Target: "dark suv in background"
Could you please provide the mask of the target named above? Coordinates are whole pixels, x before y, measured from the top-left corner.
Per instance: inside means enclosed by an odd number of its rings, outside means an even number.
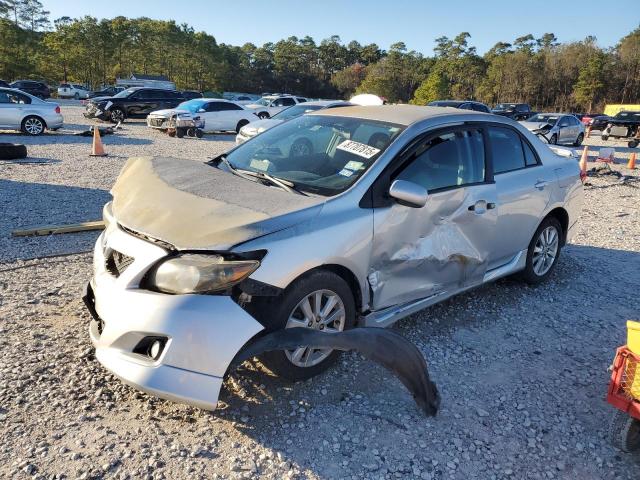
[[[520,103],[500,103],[495,106],[491,111],[491,113],[511,118],[517,121],[526,120],[536,112],[533,112],[528,104]]]
[[[110,121],[115,123],[123,121],[128,118],[144,118],[153,111],[157,110],[174,108],[186,99],[179,91],[153,88],[135,87],[124,90],[113,96],[92,98],[87,101],[86,106],[85,117],[91,118],[95,117],[104,120]]]
[[[37,81],[29,80],[16,80],[10,84],[10,88],[18,89],[22,91],[42,99],[50,98],[50,92],[49,88],[45,83]]]
[[[490,109],[484,104],[480,102],[474,101],[447,100],[446,100],[440,100],[436,101],[432,101],[426,105],[428,106],[449,107],[470,110],[482,112],[486,113],[490,113]]]

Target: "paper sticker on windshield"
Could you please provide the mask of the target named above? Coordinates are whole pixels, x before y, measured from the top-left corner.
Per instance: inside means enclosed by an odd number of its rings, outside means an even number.
[[[364,164],[363,162],[355,161],[350,161],[343,167],[346,169],[352,170],[354,171],[358,171],[364,168]]]
[[[368,159],[374,156],[381,151],[380,149],[358,142],[351,140],[347,140],[337,146],[337,149],[345,151],[362,157]]]
[[[342,169],[338,174],[343,176],[348,177],[352,176],[354,172],[345,168],[346,169]]]
[[[269,167],[270,163],[270,161],[265,159],[266,160],[257,160],[255,159],[250,161],[250,167],[261,171],[267,171]]]

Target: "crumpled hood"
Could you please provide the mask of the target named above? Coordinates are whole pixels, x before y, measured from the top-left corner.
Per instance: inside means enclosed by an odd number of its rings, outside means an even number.
[[[186,113],[188,114],[192,113],[187,110],[181,109],[163,109],[161,110],[153,111],[148,115],[156,117],[162,117],[169,118],[172,114],[179,113]]]
[[[526,128],[531,131],[535,131],[543,128],[547,126],[550,128],[554,128],[553,127],[550,123],[546,122],[530,122],[527,121],[519,123]]]
[[[244,131],[250,134],[255,134],[260,133],[273,127],[283,122],[277,119],[262,119],[264,120],[259,120],[251,122],[243,127],[243,132]]]
[[[163,157],[135,157],[128,160],[111,191],[113,198],[112,210],[115,220],[124,227],[170,244],[180,250],[227,250],[233,246],[264,235],[288,228],[310,219],[319,213],[324,201],[323,197],[305,197],[247,180],[203,163],[189,160]]]

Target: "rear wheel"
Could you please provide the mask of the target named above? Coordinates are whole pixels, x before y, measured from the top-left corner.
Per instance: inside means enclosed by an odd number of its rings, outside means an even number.
[[[547,217],[540,225],[536,231],[531,241],[527,252],[526,267],[520,274],[521,278],[528,283],[535,285],[541,283],[549,277],[555,268],[560,254],[562,239],[562,228],[558,220],[554,217]]]
[[[77,91],[74,95],[74,99],[78,100],[79,98],[79,94]]]
[[[332,272],[324,271],[315,271],[299,280],[285,291],[282,301],[274,303],[265,314],[268,316],[267,323],[274,329],[303,327],[328,332],[337,332],[346,330],[354,327],[356,311],[355,302],[350,287],[344,279]],[[293,350],[267,352],[262,357],[262,362],[276,374],[292,381],[306,380],[324,371],[334,364],[340,353],[331,349],[316,349],[303,346]]]
[[[40,118],[36,116],[27,116],[23,121],[21,125],[21,129],[23,133],[34,136],[41,135],[44,131],[46,127],[44,121]]]
[[[574,146],[578,147],[579,146],[581,145],[584,139],[584,134],[582,133],[580,133],[577,138],[575,142],[574,141]]]
[[[259,118],[262,119],[266,119],[270,118],[270,116],[268,112],[260,112],[258,115]]]

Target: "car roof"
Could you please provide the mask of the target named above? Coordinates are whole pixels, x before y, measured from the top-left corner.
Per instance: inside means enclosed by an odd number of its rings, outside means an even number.
[[[469,110],[456,109],[449,107],[438,107],[407,105],[403,104],[401,105],[356,106],[339,107],[328,109],[324,109],[309,113],[309,115],[320,115],[350,117],[370,120],[387,122],[401,125],[408,126],[419,121],[434,117],[452,115],[490,115],[486,113]]]
[[[344,104],[344,106],[346,106],[350,105],[348,101],[342,100],[314,100],[316,101],[311,101],[303,102],[299,105],[304,106],[324,106],[339,105]]]

